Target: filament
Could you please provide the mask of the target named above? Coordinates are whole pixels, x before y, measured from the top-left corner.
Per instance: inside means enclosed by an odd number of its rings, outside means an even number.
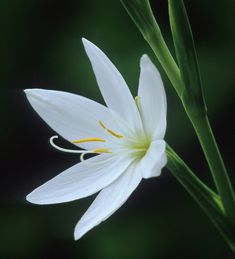
[[[112,153],[110,149],[106,148],[99,148],[92,150],[78,150],[66,149],[59,146],[54,143],[54,139],[56,139],[59,137],[56,135],[54,136],[52,136],[49,140],[50,144],[56,149],[63,152],[70,153],[76,153],[81,154],[80,159],[81,161],[85,161],[84,156],[87,154],[95,154],[108,153]]]
[[[105,140],[101,138],[82,138],[84,139],[74,140],[73,139],[72,143],[77,143],[75,144],[90,142],[105,142]]]
[[[107,148],[96,148],[98,149],[94,149],[93,152],[94,153],[113,153]]]
[[[59,146],[54,143],[54,139],[56,139],[59,137],[56,135],[54,136],[52,136],[49,140],[50,144],[56,149],[63,152],[72,153],[79,153],[81,154],[86,153],[90,153],[93,151],[78,150],[66,149]]]
[[[99,120],[99,122],[100,126],[113,136],[117,138],[123,138],[123,136],[115,132],[110,129],[107,128],[103,122]]]

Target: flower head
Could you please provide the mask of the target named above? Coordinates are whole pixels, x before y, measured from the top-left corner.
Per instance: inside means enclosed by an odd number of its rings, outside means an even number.
[[[162,168],[166,163],[165,141],[163,140],[166,128],[166,98],[161,78],[157,70],[147,55],[143,55],[140,62],[140,77],[137,97],[133,98],[125,81],[117,69],[102,51],[86,39],[82,40],[92,66],[101,92],[107,107],[84,97],[66,92],[37,89],[28,89],[24,91],[31,105],[47,124],[61,136],[75,145],[75,149],[65,149],[56,145],[54,140],[59,136],[53,136],[50,140],[51,145],[62,151],[81,154],[81,162],[66,170],[36,189],[27,196],[27,200],[36,204],[53,204],[71,201],[89,196],[100,191],[96,198],[75,227],[75,239],[78,239],[91,229],[109,217],[124,203],[139,184],[142,178],[147,178],[159,176]],[[84,160],[87,153],[99,154],[91,158]]]

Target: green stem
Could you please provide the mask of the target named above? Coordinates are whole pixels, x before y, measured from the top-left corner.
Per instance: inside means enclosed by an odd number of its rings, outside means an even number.
[[[194,43],[193,36],[186,10],[183,0],[168,0],[169,8],[169,14],[171,29],[181,76],[184,87],[181,98],[185,109],[193,125],[198,137],[212,174],[215,183],[224,205],[226,215],[231,222],[235,223],[235,207],[233,190],[215,140],[206,114],[206,107],[203,95],[203,89],[200,74],[199,66],[197,60],[197,56]]]
[[[201,116],[196,116],[190,115],[189,109],[186,111],[194,127],[203,150],[210,169],[212,173],[213,178],[218,191],[221,197],[222,202],[224,206],[226,217],[235,225],[235,198],[233,189],[225,167],[223,160],[221,156],[218,148],[212,131],[210,125],[207,115]]]
[[[224,209],[219,196],[215,193],[200,180],[190,169],[179,156],[175,153],[173,149],[167,146],[167,150],[168,160],[167,167],[171,172],[187,191],[203,210],[212,222],[229,246],[232,251],[235,252],[235,238],[234,234],[235,230],[235,226],[231,224],[231,222],[227,220],[224,213]]]
[[[184,103],[185,107],[189,106],[191,110],[194,109],[195,113],[202,113],[206,111],[206,106],[203,94],[203,89],[202,84],[195,46],[193,38],[193,34],[190,25],[185,6],[183,0],[168,0],[169,12],[169,18],[173,41],[174,43],[177,60],[179,66],[181,78],[184,85],[184,89],[181,98]]]
[[[181,94],[182,96],[182,83],[180,75],[180,71],[171,54],[167,46],[161,33],[162,32],[156,30],[156,31],[149,32],[146,36],[145,34],[144,37],[152,49],[159,61],[166,73],[168,77],[175,89],[180,98]]]
[[[223,214],[224,212],[223,204],[222,204],[220,196],[217,194],[201,181],[192,171],[186,164],[172,148],[168,145],[167,144],[166,153],[167,151],[168,161],[167,166],[168,168],[177,179],[194,198],[195,199],[201,202],[205,200],[218,211]],[[192,190],[197,190],[197,195],[195,195],[195,191]],[[204,198],[199,200],[199,196]],[[201,194],[198,196],[199,192]]]
[[[175,89],[179,96],[181,96],[183,88],[179,69],[168,48],[161,33],[161,31],[157,23],[148,0],[121,0],[121,2],[128,13],[133,20],[136,25],[139,29],[143,36],[154,52],[165,71],[168,77]]]

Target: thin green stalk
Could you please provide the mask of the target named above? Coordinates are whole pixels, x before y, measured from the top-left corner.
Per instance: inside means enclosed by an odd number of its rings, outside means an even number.
[[[186,108],[189,107],[194,110],[196,114],[203,113],[206,111],[206,106],[203,94],[203,89],[197,57],[197,55],[192,32],[186,9],[183,0],[168,0],[169,16],[170,25],[178,64],[179,66],[181,78],[184,85],[183,88],[183,92],[181,98]]]
[[[229,178],[222,158],[217,145],[212,131],[210,125],[207,115],[203,116],[193,117],[188,113],[189,116],[196,132],[201,145],[208,163],[210,169],[216,186],[221,198],[223,205],[224,205],[225,213],[228,218],[233,224],[235,227],[235,198],[233,189]]]
[[[193,36],[186,9],[183,0],[168,0],[169,12],[169,16],[173,40],[174,42],[177,59],[179,65],[181,77],[183,85],[183,90],[181,98],[185,109],[193,125],[198,137],[214,179],[215,184],[223,202],[227,216],[231,222],[235,222],[235,207],[233,190],[215,140],[206,114],[206,106],[203,94],[203,89],[197,57]]]
[[[182,83],[180,75],[180,71],[169,50],[160,31],[159,32],[155,31],[157,32],[148,33],[145,37],[146,40],[149,44],[159,61],[166,73],[169,79],[174,87],[176,91],[180,98],[182,95],[182,91],[183,91],[182,87]]]
[[[183,87],[180,75],[180,71],[167,46],[162,35],[151,8],[150,4],[148,0],[120,0],[126,10],[142,34],[144,38],[150,46],[154,52],[165,71],[168,77],[175,89],[178,95],[181,96],[182,92],[182,87]]]
[[[220,197],[216,194],[208,187],[203,183],[201,181],[190,169],[179,156],[175,153],[173,149],[167,146],[167,150],[168,160],[167,167],[171,172],[187,191],[203,210],[212,222],[229,246],[232,251],[235,252],[235,236],[234,234],[235,230],[235,226],[230,223],[225,216],[224,209]]]

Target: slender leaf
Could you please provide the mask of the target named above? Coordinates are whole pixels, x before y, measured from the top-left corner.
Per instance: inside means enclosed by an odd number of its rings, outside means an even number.
[[[182,99],[184,104],[189,111],[196,113],[201,112],[205,112],[206,108],[204,100],[202,86],[196,52],[192,33],[186,10],[184,4],[183,0],[168,0],[169,8],[169,12],[170,24],[177,57],[179,67],[182,80],[184,84],[184,88],[182,94]]]
[[[230,246],[231,250],[235,252],[235,235],[234,237],[235,230],[234,226],[230,223],[226,217],[225,218],[224,209],[220,197],[200,180],[190,169],[179,156],[175,153],[173,149],[168,146],[167,149],[168,158],[168,162],[167,167],[176,178],[186,190],[199,205],[207,215],[212,222],[221,234],[228,244]]]

